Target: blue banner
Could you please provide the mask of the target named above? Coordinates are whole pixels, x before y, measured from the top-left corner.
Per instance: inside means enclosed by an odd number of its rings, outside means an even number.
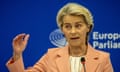
[[[94,20],[94,27],[90,35],[89,40],[90,44],[95,48],[106,52],[109,52],[111,57],[111,61],[114,69],[114,72],[119,72],[120,66],[120,30],[119,26],[120,22],[120,1],[118,0],[1,0],[0,3],[0,72],[9,72],[6,66],[5,65],[8,60],[9,60],[13,53],[12,48],[12,41],[15,36],[20,33],[25,33],[30,34],[30,38],[27,46],[23,54],[23,56],[25,67],[26,68],[30,66],[33,66],[43,55],[47,50],[49,48],[60,46],[64,46],[66,43],[63,41],[66,40],[62,37],[61,33],[58,28],[56,22],[56,16],[59,9],[64,5],[69,2],[74,2],[79,3],[88,8],[91,12],[93,16]],[[62,40],[58,41],[54,41],[60,38],[62,38]],[[58,34],[58,38],[54,38],[55,33],[57,36]]]

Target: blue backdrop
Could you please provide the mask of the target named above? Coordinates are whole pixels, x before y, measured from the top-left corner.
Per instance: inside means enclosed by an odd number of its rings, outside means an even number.
[[[5,64],[9,59],[12,55],[12,40],[17,34],[22,33],[26,33],[30,34],[30,38],[26,49],[24,52],[23,56],[25,65],[25,67],[31,66],[35,64],[47,50],[48,48],[55,47],[50,41],[49,38],[50,33],[57,28],[56,21],[56,15],[59,9],[65,4],[69,2],[76,2],[81,4],[89,8],[93,15],[94,19],[94,27],[93,32],[96,31],[102,33],[119,33],[120,35],[119,23],[120,25],[120,1],[118,0],[0,0],[0,72],[8,72],[7,68],[6,68]],[[111,54],[111,59],[114,69],[115,72],[119,72],[120,68],[120,49],[119,47],[117,48],[109,48],[99,49],[108,52]],[[93,39],[92,34],[91,32],[90,42],[92,45]],[[116,42],[120,42],[119,38]]]

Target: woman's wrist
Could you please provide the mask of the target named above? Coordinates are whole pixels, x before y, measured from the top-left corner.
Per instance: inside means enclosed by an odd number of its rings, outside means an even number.
[[[13,53],[13,60],[15,61],[19,59],[22,55],[23,54],[19,54]]]

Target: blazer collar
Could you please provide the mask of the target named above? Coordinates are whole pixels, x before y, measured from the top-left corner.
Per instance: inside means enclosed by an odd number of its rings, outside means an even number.
[[[69,57],[69,53],[68,46],[66,46],[64,47],[58,51],[57,56],[59,57],[56,59],[56,63],[60,72],[70,72],[70,66]],[[86,64],[86,70],[91,70],[91,66],[90,68],[91,65],[94,70],[95,70],[98,65],[99,61],[98,62],[99,58],[99,55],[97,51],[89,44],[88,45],[87,54],[85,56],[86,62],[85,66]],[[83,72],[84,72],[83,68],[82,71]],[[94,65],[94,66],[93,67],[93,65]]]
[[[66,46],[62,48],[58,51],[57,55],[58,57],[56,60],[56,64],[58,68],[59,72],[70,72],[70,68],[69,57],[69,51],[68,53],[69,49],[68,51],[68,46]]]
[[[87,54],[85,56],[86,61],[85,64],[86,68],[86,72],[96,72],[97,68],[99,67],[100,61],[100,56],[98,55],[100,55],[98,51],[93,48],[89,43],[88,45]],[[82,72],[84,72],[84,69],[82,67]]]
[[[99,53],[88,43],[87,55],[86,53],[85,58],[89,58],[96,59],[96,61],[99,57]],[[65,56],[69,57],[69,50],[68,45],[64,47],[63,47],[58,51],[57,55],[60,57],[64,56],[67,57]]]
[[[88,45],[87,54],[84,56],[87,58],[95,59],[99,57],[99,52],[98,54],[97,50],[95,50],[89,43]]]

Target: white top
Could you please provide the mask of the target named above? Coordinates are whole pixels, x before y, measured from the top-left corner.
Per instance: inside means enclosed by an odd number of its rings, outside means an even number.
[[[70,56],[70,62],[71,72],[81,72],[82,66],[81,61],[81,57],[76,57]]]

